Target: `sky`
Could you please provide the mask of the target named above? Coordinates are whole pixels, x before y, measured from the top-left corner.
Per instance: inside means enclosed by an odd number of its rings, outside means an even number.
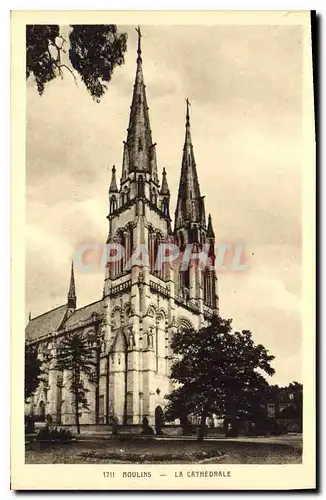
[[[180,173],[185,126],[185,97],[191,101],[191,131],[201,191],[205,196],[206,214],[211,213],[217,243],[243,244],[246,256],[246,269],[238,272],[228,269],[219,273],[220,315],[233,319],[234,330],[251,329],[255,342],[264,344],[276,358],[273,363],[276,372],[271,382],[284,385],[294,380],[301,381],[301,178],[303,145],[302,136],[302,34],[300,26],[224,26],[211,27],[142,26],[143,67],[153,139],[156,145],[159,172],[166,167],[171,195],[171,215],[174,211]],[[128,32],[128,49],[123,66],[116,68],[106,94],[99,104],[93,101],[80,80],[77,86],[69,72],[46,85],[44,96],[39,96],[32,78],[27,81],[26,314],[30,311],[33,317],[66,302],[71,261],[78,246],[87,243],[105,243],[107,236],[108,187],[112,165],[116,165],[119,179],[121,171],[123,141],[126,137],[135,72],[137,35],[133,27],[119,26],[119,30]],[[101,299],[104,277],[101,271],[89,273],[75,273],[78,307]]]

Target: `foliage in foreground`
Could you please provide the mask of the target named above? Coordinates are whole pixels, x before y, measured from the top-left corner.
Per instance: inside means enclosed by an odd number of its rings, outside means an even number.
[[[156,453],[151,451],[140,453],[123,450],[111,452],[104,452],[92,451],[82,452],[79,456],[86,459],[106,460],[108,461],[115,460],[119,463],[156,463],[160,462],[169,463],[189,463],[223,455],[223,453],[217,450],[215,446],[208,449],[202,450],[186,451],[182,450],[178,451],[168,450],[164,453]]]
[[[36,347],[30,346],[25,343],[25,403],[33,395],[37,388],[40,382],[40,377],[42,373],[41,362],[38,356]]]
[[[75,438],[73,434],[69,430],[61,428],[59,429],[55,427],[53,429],[47,426],[40,430],[36,436],[36,441],[43,442],[70,442],[75,441]]]
[[[45,85],[59,76],[63,79],[64,71],[69,72],[77,83],[75,71],[78,73],[93,99],[99,102],[107,89],[106,83],[110,82],[115,67],[124,64],[124,54],[127,48],[127,33],[119,33],[116,25],[69,25],[69,42],[63,37],[59,25],[26,25],[26,80],[34,74],[38,92],[41,96],[45,89]],[[69,50],[65,47],[69,44]]]
[[[88,390],[85,384],[87,378],[90,379],[94,373],[96,363],[94,357],[94,352],[92,347],[89,343],[89,339],[84,335],[76,332],[69,335],[64,336],[58,344],[55,363],[55,369],[62,372],[67,371],[68,375],[69,390],[73,397],[73,404],[75,416],[75,422],[77,429],[77,433],[80,434],[80,413],[82,409],[89,410],[89,405],[87,399]]]
[[[177,419],[185,422],[190,414],[200,417],[199,441],[204,438],[206,418],[213,414],[225,416],[226,422],[230,422],[235,433],[239,419],[250,419],[255,420],[264,417],[269,385],[262,373],[273,375],[274,371],[270,364],[274,357],[270,355],[263,345],[254,343],[251,332],[247,330],[240,332],[232,332],[231,324],[232,320],[215,317],[210,326],[197,330],[189,329],[175,334],[171,346],[178,359],[172,366],[171,377],[177,388],[171,393],[166,396],[168,402],[165,414],[165,419],[171,421]]]

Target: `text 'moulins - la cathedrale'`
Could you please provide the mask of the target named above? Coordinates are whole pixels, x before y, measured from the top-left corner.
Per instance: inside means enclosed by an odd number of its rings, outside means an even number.
[[[41,418],[50,418],[54,423],[74,424],[74,412],[67,374],[53,369],[56,346],[61,337],[77,330],[86,335],[93,346],[97,362],[92,379],[87,381],[89,410],[84,410],[80,420],[81,424],[110,423],[114,421],[124,424],[140,424],[146,415],[150,424],[155,424],[155,415],[161,414],[164,407],[164,396],[172,390],[169,372],[174,359],[170,345],[175,332],[183,328],[204,326],[218,310],[217,278],[215,272],[192,265],[185,272],[177,262],[157,271],[154,266],[159,243],[175,243],[181,249],[191,242],[195,251],[200,249],[204,243],[214,246],[215,238],[210,215],[206,221],[204,198],[200,192],[190,128],[189,104],[187,100],[185,134],[179,187],[173,231],[169,212],[170,196],[166,172],[163,168],[161,184],[159,180],[156,157],[156,146],[152,138],[142,65],[141,37],[139,32],[138,37],[137,64],[127,137],[124,142],[120,190],[117,184],[115,167],[113,167],[109,193],[109,229],[107,243],[118,242],[125,248],[124,259],[106,267],[103,295],[101,300],[78,309],[73,265],[66,304],[29,320],[26,330],[26,342],[37,345],[39,356],[48,367],[45,377],[26,410]],[[149,244],[149,266],[134,265],[127,271],[124,265],[138,244]]]

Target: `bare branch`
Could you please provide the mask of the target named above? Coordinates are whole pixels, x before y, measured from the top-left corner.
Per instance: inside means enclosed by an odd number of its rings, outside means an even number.
[[[57,63],[61,63],[61,51],[62,47],[60,47],[55,43],[50,43],[50,46],[56,47],[55,48],[57,51],[57,56],[56,61]]]
[[[65,68],[70,72],[74,79],[76,85],[78,88],[78,83],[76,77],[74,73],[67,65],[63,64],[59,65],[58,66],[59,69],[64,68]]]
[[[61,77],[62,80],[63,78],[63,73],[62,68],[64,68],[68,70],[70,72],[74,79],[74,81],[77,87],[78,87],[78,83],[75,75],[73,71],[65,64],[61,64],[61,60],[59,55],[57,60],[56,60],[53,58],[51,54],[49,48],[48,50],[49,56],[51,61],[57,68]],[[57,48],[59,54],[59,48],[54,44],[50,44]]]

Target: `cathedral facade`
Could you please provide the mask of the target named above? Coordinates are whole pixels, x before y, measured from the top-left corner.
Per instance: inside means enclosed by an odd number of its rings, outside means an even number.
[[[109,188],[108,231],[107,244],[120,244],[124,250],[123,258],[107,264],[105,273],[102,299],[78,309],[73,265],[66,304],[29,320],[26,330],[26,342],[36,346],[44,367],[45,377],[30,402],[28,411],[40,420],[48,418],[59,424],[74,424],[74,413],[69,385],[69,373],[57,372],[54,362],[57,344],[63,336],[77,331],[86,336],[93,347],[96,364],[93,376],[87,381],[89,409],[82,412],[80,424],[109,424],[114,421],[123,424],[140,424],[145,416],[153,426],[164,410],[165,395],[173,389],[169,376],[171,365],[175,359],[170,345],[176,331],[192,327],[197,329],[205,325],[218,310],[217,276],[214,270],[191,264],[185,270],[178,260],[157,270],[157,256],[161,244],[175,244],[182,252],[190,243],[194,252],[200,252],[205,244],[210,248],[213,261],[215,238],[211,217],[206,220],[204,198],[200,192],[191,134],[189,104],[187,99],[185,133],[179,188],[173,227],[170,215],[170,195],[165,168],[160,181],[156,157],[156,146],[152,138],[144,80],[140,32],[139,31],[136,74],[127,135],[123,148],[123,159],[119,188],[115,166]],[[148,250],[148,260],[142,265],[129,259],[139,244]]]

